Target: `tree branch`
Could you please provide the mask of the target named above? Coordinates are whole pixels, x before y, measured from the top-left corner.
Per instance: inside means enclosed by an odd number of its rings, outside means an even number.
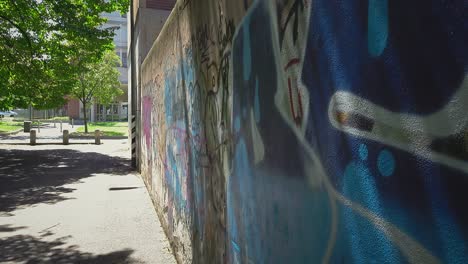
[[[32,49],[33,51],[32,43],[31,39],[29,35],[26,31],[13,21],[7,17],[3,16],[5,15],[0,14],[0,18],[9,23],[13,26],[20,31],[20,32],[26,39],[30,48],[31,57],[33,56]]]

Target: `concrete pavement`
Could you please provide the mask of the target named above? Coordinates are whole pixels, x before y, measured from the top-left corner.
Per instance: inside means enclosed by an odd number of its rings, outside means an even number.
[[[62,141],[63,130],[67,130],[71,133],[81,126],[77,125],[72,126],[72,125],[66,122],[62,122],[62,132],[60,129],[60,122],[54,123],[43,123],[39,128],[37,126],[33,126],[32,129],[36,130],[37,142],[39,144],[46,144],[55,143],[59,144],[63,142]],[[22,132],[10,135],[4,135],[0,134],[0,144],[25,144],[29,143],[29,139],[30,133],[26,133]],[[76,141],[76,143],[82,143],[86,141]]]
[[[32,146],[27,145],[28,139],[19,134],[6,138],[0,138],[0,263],[175,263],[168,241],[161,227],[148,194],[140,177],[130,169],[128,145],[126,140],[103,140],[103,145],[95,145],[82,141],[68,146],[47,144]],[[49,142],[56,140],[50,133]]]

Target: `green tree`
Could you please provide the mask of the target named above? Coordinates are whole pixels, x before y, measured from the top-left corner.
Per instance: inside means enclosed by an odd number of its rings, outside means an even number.
[[[82,64],[83,70],[79,75],[77,84],[72,89],[71,95],[79,100],[83,104],[85,131],[85,133],[88,133],[87,119],[87,109],[92,102],[99,103],[105,105],[107,105],[114,101],[115,97],[120,96],[123,92],[120,86],[119,78],[120,74],[116,67],[120,66],[121,64],[120,58],[112,51],[106,51],[101,61],[87,64]]]
[[[31,105],[37,108],[48,108],[60,106],[65,102],[64,96],[69,93],[78,80],[78,76],[86,69],[83,65],[99,61],[105,51],[114,49],[113,44],[114,29],[101,27],[107,20],[100,15],[104,12],[110,12],[117,11],[126,12],[128,7],[128,0],[0,0],[0,108],[23,107]]]

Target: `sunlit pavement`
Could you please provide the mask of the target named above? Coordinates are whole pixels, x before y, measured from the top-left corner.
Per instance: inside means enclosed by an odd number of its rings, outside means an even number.
[[[47,123],[43,123],[40,127],[34,126],[31,128],[36,131],[37,143],[40,144],[59,144],[63,143],[63,131],[66,130],[70,133],[74,132],[81,125],[72,125],[67,122],[59,123],[61,122],[49,122]],[[0,144],[29,144],[30,134],[29,132],[26,133],[22,131],[14,134],[4,135],[0,134]],[[75,141],[75,143],[83,143],[86,141]],[[91,143],[90,139],[87,142]]]
[[[129,153],[127,140],[103,140],[103,145],[94,145],[87,141],[73,142],[69,145],[52,144],[58,138],[49,137],[49,142],[29,147],[27,139],[14,135],[8,139],[0,138],[0,263],[175,263],[168,242],[159,222],[148,194],[139,175],[131,171],[129,164]]]

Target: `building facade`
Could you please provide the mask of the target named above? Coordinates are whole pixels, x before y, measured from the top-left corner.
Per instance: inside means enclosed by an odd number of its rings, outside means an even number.
[[[109,20],[102,26],[105,28],[115,28],[114,44],[116,53],[119,57],[122,63],[118,69],[120,73],[119,81],[120,81],[123,94],[115,99],[114,102],[108,105],[104,105],[97,103],[92,103],[88,111],[87,116],[91,122],[104,121],[122,121],[127,120],[128,116],[128,63],[127,59],[128,45],[127,37],[128,33],[127,22],[127,14],[121,14],[118,12],[108,13],[102,15]],[[68,115],[70,118],[79,119],[83,119],[83,105],[76,99],[71,99],[67,105]]]

